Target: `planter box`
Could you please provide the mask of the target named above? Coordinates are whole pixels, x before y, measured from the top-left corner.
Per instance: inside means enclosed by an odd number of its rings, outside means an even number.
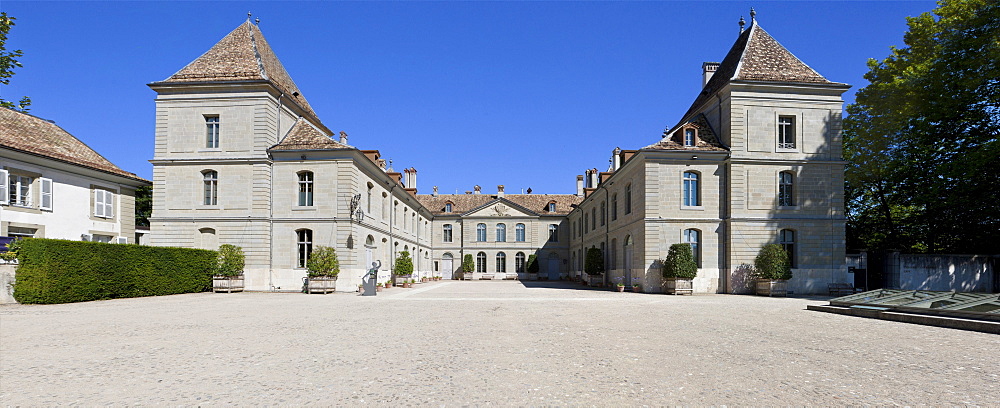
[[[335,292],[337,277],[331,278],[320,277],[318,278],[308,278],[307,293],[320,293],[325,294]]]
[[[401,286],[404,282],[404,281],[412,279],[412,275],[394,275],[394,281],[397,286]]]
[[[213,276],[213,292],[219,293],[226,292],[224,293],[241,292],[244,290],[244,275],[240,275],[235,277]]]
[[[784,297],[787,293],[787,280],[756,280],[756,294],[760,296],[775,296]]]
[[[665,279],[664,284],[664,293],[676,295],[693,295],[693,285],[691,279],[681,279],[673,278],[671,279]]]
[[[538,274],[539,273],[528,273],[527,275],[527,279],[532,281],[536,281],[539,279]]]
[[[601,275],[587,275],[587,281],[589,285],[589,286],[596,287],[602,287],[603,285],[603,276]]]

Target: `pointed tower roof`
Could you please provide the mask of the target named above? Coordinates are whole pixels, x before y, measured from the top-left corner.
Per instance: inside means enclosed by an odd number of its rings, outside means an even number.
[[[338,142],[317,129],[305,119],[300,117],[281,141],[277,144],[269,149],[269,151],[312,150],[345,149],[350,149],[351,147]]]
[[[802,83],[836,85],[847,85],[829,81],[790,52],[765,31],[756,20],[752,19],[749,28],[742,32],[698,97],[681,119],[680,124],[686,122],[706,100],[710,98],[731,81],[756,81],[790,83]]]
[[[209,50],[180,70],[162,82],[166,83],[230,81],[269,81],[290,99],[295,101],[302,109],[318,120],[317,116],[299,89],[289,75],[265,39],[259,28],[248,19],[218,42]]]
[[[5,108],[0,108],[0,147],[21,151],[26,153],[96,170],[148,183],[134,174],[123,170],[112,163],[75,137],[52,122],[24,113]]]

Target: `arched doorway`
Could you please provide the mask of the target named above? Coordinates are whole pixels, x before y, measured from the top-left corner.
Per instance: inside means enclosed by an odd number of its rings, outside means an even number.
[[[446,253],[442,256],[441,271],[441,275],[443,279],[453,279],[454,266],[453,265],[453,255],[450,253]]]
[[[366,270],[372,268],[375,261],[374,258],[375,241],[373,235],[368,235],[365,242],[365,262],[364,267]]]

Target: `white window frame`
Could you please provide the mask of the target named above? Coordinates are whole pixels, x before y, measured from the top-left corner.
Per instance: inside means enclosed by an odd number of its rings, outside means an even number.
[[[54,203],[53,202],[53,192],[54,186],[52,180],[48,178],[39,177],[40,189],[40,194],[39,209],[47,211],[52,211]]]
[[[526,227],[524,223],[517,223],[515,226],[515,242],[525,242],[526,238]]]
[[[9,178],[9,172],[5,169],[0,169],[0,204],[5,205],[9,205],[9,184],[8,186]]]
[[[453,226],[450,224],[445,224],[443,227],[443,237],[442,241],[445,242],[449,243],[453,242]]]
[[[682,172],[681,185],[682,185],[681,204],[682,208],[698,208],[702,207],[701,187],[701,173],[697,171],[690,170]],[[693,177],[689,177],[689,175],[693,175]]]
[[[486,242],[487,237],[486,230],[487,228],[485,223],[480,223],[478,224],[477,225],[477,237],[476,242]]]
[[[313,231],[310,229],[300,229],[295,231],[296,235],[296,269],[303,269],[307,267],[307,263],[313,248]]]
[[[549,224],[548,229],[549,235],[548,242],[558,242],[558,225],[556,224]]]
[[[312,207],[314,204],[314,181],[315,177],[313,172],[309,171],[302,171],[297,174],[298,178],[297,187],[298,187],[297,202],[299,207]]]
[[[110,219],[114,218],[114,210],[115,194],[114,192],[99,188],[94,188],[94,217]]]
[[[202,204],[206,206],[214,206],[218,205],[218,187],[219,175],[217,171],[208,169],[201,172],[202,176],[203,195]]]
[[[32,186],[34,179],[29,176],[20,175],[16,174],[8,174],[8,192],[7,196],[9,205],[24,208],[33,208]]]
[[[800,135],[799,122],[799,115],[791,114],[777,113],[776,116],[775,140],[776,144],[776,151],[785,152],[791,152],[798,151]],[[788,141],[787,131],[791,131],[791,142]],[[790,119],[790,122],[783,122],[783,119]]]
[[[219,147],[221,123],[219,115],[206,115],[204,116],[206,127],[206,148],[211,149],[218,149]]]
[[[502,252],[498,252],[495,258],[496,259],[495,272],[498,273],[506,273],[506,253]]]
[[[694,128],[687,128],[683,130],[683,147],[692,147],[696,146],[696,142],[697,132]]]
[[[502,223],[498,223],[496,226],[496,242],[506,242],[506,224]]]
[[[702,268],[702,261],[701,252],[702,246],[701,242],[702,238],[702,234],[701,230],[694,228],[690,228],[682,231],[682,242],[690,245],[691,247],[694,260],[698,268]]]
[[[797,234],[796,230],[790,229],[782,229],[778,231],[779,239],[779,243],[789,256],[790,267],[794,269],[798,267],[796,253],[795,254],[796,246]]]
[[[778,172],[778,193],[777,195],[779,207],[796,207],[795,192],[796,176],[794,172],[790,170],[787,170]],[[786,175],[787,177],[787,183],[786,180]]]

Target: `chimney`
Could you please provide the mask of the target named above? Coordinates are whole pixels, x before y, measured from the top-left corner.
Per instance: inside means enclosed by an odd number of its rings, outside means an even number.
[[[407,187],[415,189],[417,188],[417,171],[418,170],[411,166],[410,171],[410,184],[407,185]]]
[[[410,169],[408,168],[404,168],[403,173],[403,183],[405,187],[410,188]]]
[[[617,146],[613,151],[613,171],[617,171],[620,168],[621,164],[621,149]]]
[[[376,162],[376,164],[381,170],[386,171],[387,171],[386,164],[387,166],[386,161],[385,159],[377,159]]]
[[[583,195],[584,181],[584,176],[582,175],[577,175],[576,178],[576,189],[577,193],[575,194],[580,197],[584,196]]]
[[[438,186],[433,186],[433,191],[432,196],[438,196]]]
[[[504,195],[504,185],[498,185],[498,191],[497,196],[499,197],[503,197]]]
[[[721,63],[715,62],[704,62],[702,66],[703,70],[703,87],[707,85],[707,84],[719,67]]]
[[[348,145],[348,136],[346,132],[342,131],[340,131],[340,139],[339,141],[341,144]]]
[[[599,174],[598,170],[595,168],[590,171],[591,182],[590,180],[590,188],[597,188],[599,180]]]
[[[481,194],[481,186],[477,185],[475,185],[474,188],[474,194]]]

